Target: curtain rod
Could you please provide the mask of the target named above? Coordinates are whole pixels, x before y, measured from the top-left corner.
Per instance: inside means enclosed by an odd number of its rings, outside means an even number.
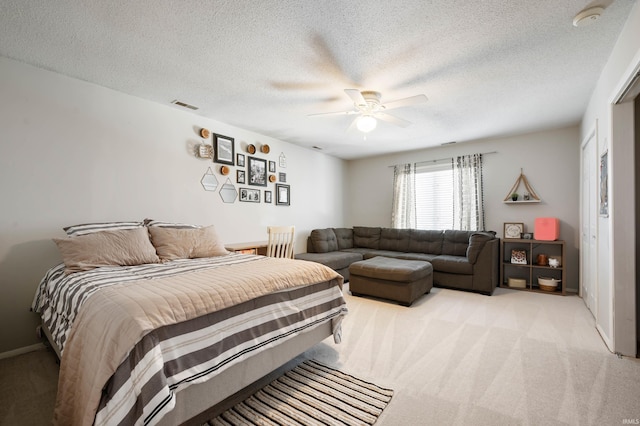
[[[455,157],[446,157],[448,158],[443,158],[431,160],[427,160],[415,162],[414,163],[416,166],[428,163],[434,163],[447,160],[451,160]],[[490,151],[492,152],[479,153],[482,155],[488,155],[498,153],[498,151]],[[390,165],[387,167],[392,168],[400,165],[407,164],[405,163],[397,163],[399,164]]]

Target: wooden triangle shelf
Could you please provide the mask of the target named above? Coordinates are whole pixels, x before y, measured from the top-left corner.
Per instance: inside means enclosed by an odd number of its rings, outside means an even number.
[[[542,202],[529,183],[521,168],[521,172],[519,176],[503,201],[504,203],[511,204],[536,203]],[[529,199],[519,199],[523,196],[519,196],[517,200],[513,201],[511,196],[514,192],[515,194],[522,183],[524,186],[529,196]]]

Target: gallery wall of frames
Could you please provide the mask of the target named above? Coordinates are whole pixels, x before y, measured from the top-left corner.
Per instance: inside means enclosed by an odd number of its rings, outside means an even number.
[[[233,137],[211,132],[207,128],[201,128],[199,136],[204,140],[196,149],[196,155],[201,158],[211,159],[213,164],[208,167],[200,182],[206,191],[217,191],[224,203],[244,202],[274,204],[278,206],[291,206],[291,190],[290,185],[287,181],[287,160],[283,151],[277,155],[271,153],[270,145],[264,144],[258,145],[254,144],[240,143],[236,152],[236,142]],[[223,182],[221,186],[216,174],[220,175]]]

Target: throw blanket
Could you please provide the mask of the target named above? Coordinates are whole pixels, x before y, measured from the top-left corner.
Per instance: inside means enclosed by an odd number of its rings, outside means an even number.
[[[331,281],[340,286],[343,279],[332,270],[316,263],[274,258],[255,257],[251,265],[234,263],[204,270],[197,270],[175,276],[141,280],[112,285],[92,293],[79,308],[66,342],[61,363],[58,391],[54,420],[57,424],[74,425],[89,425],[93,423],[103,387],[137,342],[151,331],[157,328],[190,320],[255,298],[270,293],[305,285]]]

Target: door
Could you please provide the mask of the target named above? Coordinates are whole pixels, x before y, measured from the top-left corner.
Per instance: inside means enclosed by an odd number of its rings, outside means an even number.
[[[581,189],[582,198],[581,213],[581,258],[580,267],[581,295],[586,305],[596,319],[597,317],[596,307],[597,283],[597,234],[598,202],[597,198],[598,170],[595,130],[582,148],[582,166]]]

